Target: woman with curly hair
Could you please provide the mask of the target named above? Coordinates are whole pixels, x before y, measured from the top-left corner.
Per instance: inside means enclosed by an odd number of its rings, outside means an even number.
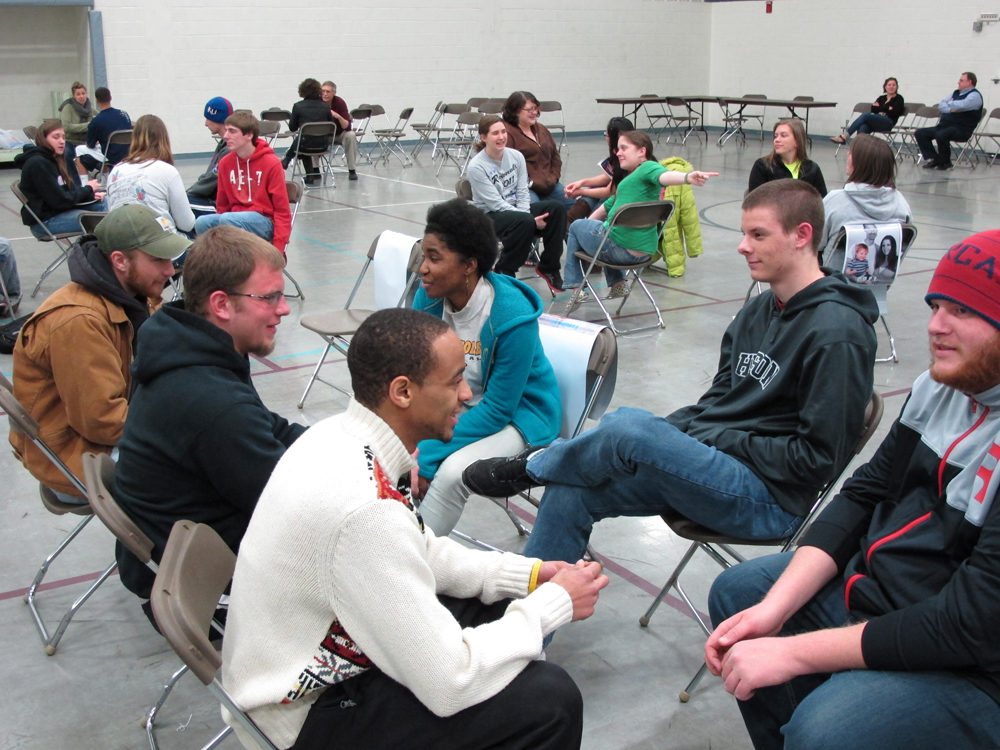
[[[473,461],[486,457],[515,455],[530,445],[547,445],[557,437],[561,426],[561,403],[555,375],[541,345],[538,320],[543,310],[541,299],[532,289],[516,279],[490,272],[497,256],[498,243],[491,220],[482,211],[460,198],[430,208],[423,240],[424,261],[420,269],[421,282],[413,307],[443,318],[463,342],[466,364],[464,375],[473,395],[459,413],[451,442],[426,440],[419,443],[419,495],[424,498],[419,510],[425,523],[440,537],[450,533],[458,521],[470,492],[461,479],[463,470]]]
[[[288,130],[296,133],[303,124],[319,122],[335,122],[330,105],[322,100],[322,88],[317,79],[307,78],[300,83],[298,91],[301,100],[293,105],[288,123]],[[306,184],[316,184],[319,180],[319,168],[310,156],[304,155],[300,157],[306,170]],[[302,143],[302,149],[320,151],[329,145],[331,138],[320,136],[308,136]],[[282,159],[282,165],[287,169],[297,149],[300,136],[296,136]]]

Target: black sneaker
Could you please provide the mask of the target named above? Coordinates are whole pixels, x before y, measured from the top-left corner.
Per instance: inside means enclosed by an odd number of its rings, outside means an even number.
[[[359,180],[357,172],[353,170],[349,170],[348,177],[349,181],[355,181]]]
[[[540,449],[530,446],[514,457],[501,457],[478,460],[469,465],[464,471],[462,477],[464,483],[473,493],[487,497],[504,498],[512,496],[542,484],[529,477],[526,468],[529,456]]]
[[[942,163],[938,163],[934,166],[939,170],[943,170],[941,171],[952,169],[954,166],[952,162],[943,162]]]
[[[921,166],[925,169],[932,169],[938,167],[938,161],[935,159],[925,161],[925,163]]]
[[[539,268],[536,268],[536,272],[547,284],[551,289],[557,292],[561,292],[564,291],[563,280],[559,270],[557,269],[553,271],[545,271]]]

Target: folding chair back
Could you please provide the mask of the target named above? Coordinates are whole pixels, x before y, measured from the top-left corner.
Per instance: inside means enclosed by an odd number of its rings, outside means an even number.
[[[133,130],[127,129],[112,132],[108,140],[108,145],[106,150],[110,151],[112,146],[117,145],[122,145],[131,146],[133,134]],[[108,164],[108,156],[106,152],[103,157],[99,172],[103,174],[109,166],[114,166]]]
[[[438,128],[438,123],[443,115],[443,111],[446,105],[442,99],[435,107],[431,117],[426,123],[414,123],[410,125],[420,136],[418,142],[410,153],[410,157],[416,157],[419,153],[423,146],[431,140],[432,136],[437,134]]]
[[[78,218],[82,232],[86,235],[93,235],[97,226],[108,213],[102,212],[87,212],[80,214]]]
[[[977,152],[980,141],[981,131],[983,124],[986,119],[987,111],[984,106],[980,111],[979,119],[973,132],[968,138],[963,141],[955,141],[955,143],[963,143],[962,147],[959,151],[958,157],[954,161],[954,165],[959,166],[964,160],[974,170],[979,161],[979,156]]]
[[[457,197],[470,202],[474,199],[470,180],[463,176],[456,182],[455,189]]]
[[[489,99],[485,97],[472,97],[467,100],[467,104],[473,109],[477,108]]]
[[[259,135],[267,140],[268,144],[273,144],[281,128],[281,122],[276,120],[265,120],[263,119],[259,121]]]
[[[442,158],[437,172],[438,176],[442,168],[448,160],[460,168],[460,176],[464,174],[478,138],[478,124],[484,116],[481,112],[468,110],[468,105],[460,105],[467,110],[458,114],[454,128],[449,139],[440,141],[438,145],[441,150]]]
[[[38,130],[37,126],[30,125],[23,128],[22,130],[27,138],[34,142]]]
[[[488,99],[478,106],[478,111],[483,114],[499,114],[502,112],[505,99],[492,98]]]
[[[336,133],[336,123],[325,121],[321,122],[303,123],[298,130],[299,137],[295,140],[296,149],[293,158],[293,168],[291,179],[295,180],[300,174],[306,189],[315,188],[323,188],[335,185],[335,178],[331,159],[332,155],[331,147]],[[310,175],[306,174],[301,157],[311,158],[319,160],[320,180],[318,185],[306,185],[305,180]],[[325,139],[322,146],[315,146],[309,147],[305,145],[306,140]]]
[[[765,136],[764,121],[766,114],[766,108],[762,107],[757,111],[748,112],[746,107],[741,114],[744,121],[753,120],[757,120],[759,124],[760,140],[763,142]],[[751,94],[745,94],[741,97],[748,99],[767,100],[767,95]]]
[[[558,113],[559,117],[559,123],[545,123],[545,126],[551,131],[560,131],[560,140],[558,146],[560,152],[564,145],[566,136],[566,131],[562,105],[557,101],[543,101],[539,103],[539,109],[541,113]]]
[[[88,452],[83,455],[83,469],[88,501],[94,513],[123,545],[155,573],[159,568],[152,558],[153,542],[121,508],[111,494],[110,489],[116,466],[115,461],[107,454],[96,455]]]
[[[260,112],[260,121],[269,121],[281,123],[290,120],[291,112],[277,107],[273,107]]]
[[[815,101],[814,96],[797,96],[793,97],[793,101],[800,102],[811,102]]]

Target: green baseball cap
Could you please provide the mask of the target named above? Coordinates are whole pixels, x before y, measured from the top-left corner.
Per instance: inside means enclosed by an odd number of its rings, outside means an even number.
[[[156,258],[174,260],[183,254],[192,244],[190,240],[179,234],[169,222],[147,206],[142,204],[127,204],[114,209],[101,220],[95,229],[99,249],[107,256],[116,251],[124,251],[138,249]]]

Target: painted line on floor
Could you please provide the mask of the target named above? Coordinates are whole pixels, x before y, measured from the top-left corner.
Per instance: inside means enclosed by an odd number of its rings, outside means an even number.
[[[370,213],[399,221],[415,224],[419,226],[424,226],[425,222],[402,218],[394,215],[374,210],[370,208],[351,205],[316,196],[310,196],[317,200],[324,201],[332,204]]]
[[[428,200],[426,201],[417,201],[402,203],[381,204],[372,206],[368,206],[368,208],[391,208],[401,206],[434,204],[440,201]],[[298,215],[312,214],[350,210],[354,207],[347,207],[343,208],[329,208],[310,210],[299,211]]]
[[[38,592],[51,590],[79,583],[83,583],[95,580],[103,574],[103,570],[91,573],[82,575],[41,584],[37,590]],[[18,589],[0,593],[0,601],[16,598],[20,598],[27,594],[29,589],[27,588]],[[118,575],[117,568],[112,575]]]
[[[406,181],[379,175],[368,173],[359,173],[359,175],[372,178],[396,183],[406,185],[435,190],[448,193],[453,194],[454,190],[440,187]]]
[[[715,302],[723,302],[720,299],[682,289],[651,281],[647,279],[643,279],[644,283],[650,286],[655,286],[664,289],[683,294],[686,294]]]

